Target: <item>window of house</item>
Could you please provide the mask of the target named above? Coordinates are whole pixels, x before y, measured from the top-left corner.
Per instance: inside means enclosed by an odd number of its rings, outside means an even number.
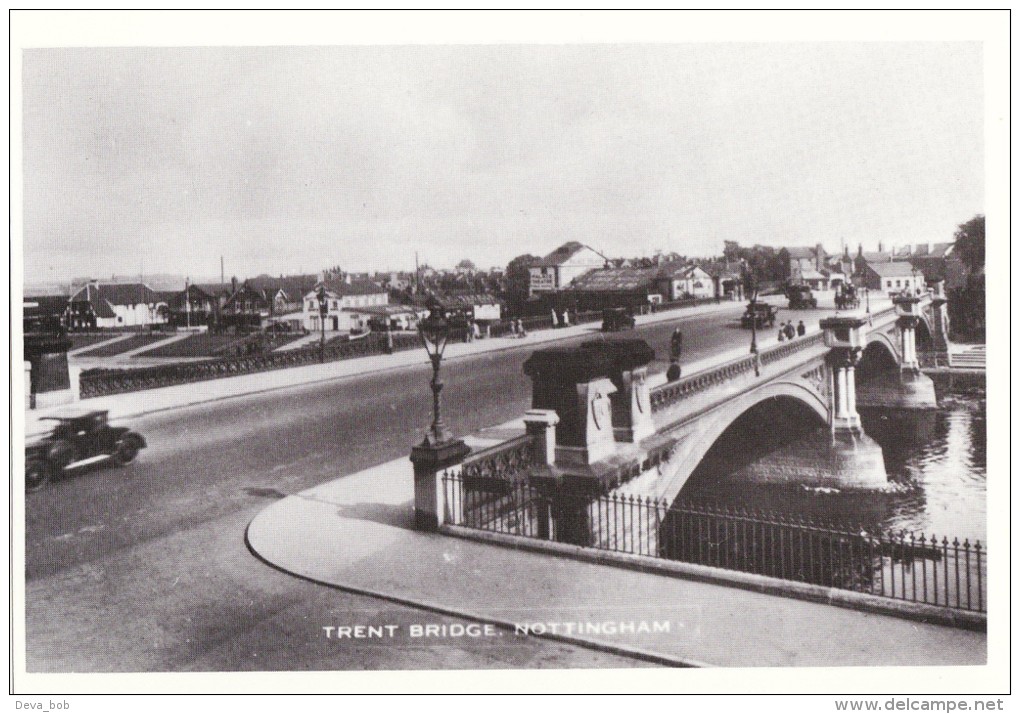
[[[334,309],[338,309],[338,302],[337,300],[333,300],[332,303],[332,308]]]
[[[895,282],[895,287],[901,287],[901,280],[897,279]]]

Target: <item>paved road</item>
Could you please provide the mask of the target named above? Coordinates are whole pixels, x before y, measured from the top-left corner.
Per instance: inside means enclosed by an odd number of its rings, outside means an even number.
[[[371,599],[319,589],[275,573],[245,552],[241,538],[246,523],[270,500],[406,454],[431,419],[427,367],[421,366],[235,399],[139,418],[133,424],[151,443],[138,462],[125,469],[98,468],[69,478],[27,498],[25,524],[29,669],[57,671],[350,668],[485,666],[634,666],[634,662],[536,640],[519,652],[477,651],[477,646],[434,645],[416,653],[378,647],[366,652],[319,643],[317,628],[329,624],[329,613],[363,610],[378,617],[415,618],[421,614]],[[521,367],[532,351],[524,341],[520,348],[448,362],[445,372],[444,413],[455,433],[466,433],[519,416],[530,404],[530,384]],[[738,327],[739,305],[730,313],[682,318],[686,359],[695,360],[749,341],[749,332]],[[667,355],[669,337],[677,321],[643,327],[634,334],[648,340],[660,357]],[[660,358],[651,367],[663,372],[668,363]],[[816,320],[824,313],[811,310],[804,318]]]

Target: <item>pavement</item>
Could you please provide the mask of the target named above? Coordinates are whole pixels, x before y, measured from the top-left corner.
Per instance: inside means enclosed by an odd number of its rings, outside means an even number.
[[[494,627],[479,632],[501,646],[511,646],[522,637],[548,637],[602,651],[672,666],[841,666],[978,665],[987,662],[986,634],[692,580],[438,534],[413,531],[413,472],[406,457],[286,497],[259,513],[246,530],[251,551],[276,569],[328,586],[423,609],[436,617],[454,615]],[[339,617],[332,625],[353,628],[365,624],[352,615],[349,622]],[[394,637],[413,642],[414,632],[399,630]],[[439,630],[434,637],[468,636]]]

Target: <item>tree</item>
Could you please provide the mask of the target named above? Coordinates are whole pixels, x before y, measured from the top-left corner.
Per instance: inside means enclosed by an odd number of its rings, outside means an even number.
[[[955,234],[955,250],[966,267],[970,277],[983,273],[985,266],[985,215],[978,215],[961,225]]]
[[[474,263],[469,259],[463,259],[455,266],[457,269],[461,269],[469,271],[476,271],[476,267]]]
[[[516,312],[527,300],[529,296],[530,276],[530,267],[541,258],[530,254],[524,254],[515,258],[508,264],[505,272],[506,296],[509,306]]]

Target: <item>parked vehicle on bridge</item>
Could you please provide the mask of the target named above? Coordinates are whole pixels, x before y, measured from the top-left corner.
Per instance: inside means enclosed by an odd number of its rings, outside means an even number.
[[[837,293],[835,297],[835,305],[838,310],[855,309],[859,308],[859,299],[855,286],[843,286]]]
[[[787,286],[786,295],[789,301],[789,309],[798,309],[817,308],[817,300],[808,285],[800,284],[792,284]]]
[[[112,427],[107,423],[108,411],[94,410],[79,415],[64,417],[43,417],[57,422],[52,432],[40,441],[26,446],[26,491],[39,491],[52,479],[74,469],[95,463],[110,461],[119,466],[127,465],[135,459],[139,451],[147,446],[145,439],[139,434],[125,427]]]
[[[626,308],[611,308],[603,311],[602,331],[616,331],[628,329],[633,329],[635,326],[635,319],[632,313]]]
[[[771,327],[774,325],[776,316],[780,308],[766,303],[757,302],[755,303],[749,303],[744,314],[741,318],[741,325],[745,328],[751,328],[752,324],[757,328]]]

